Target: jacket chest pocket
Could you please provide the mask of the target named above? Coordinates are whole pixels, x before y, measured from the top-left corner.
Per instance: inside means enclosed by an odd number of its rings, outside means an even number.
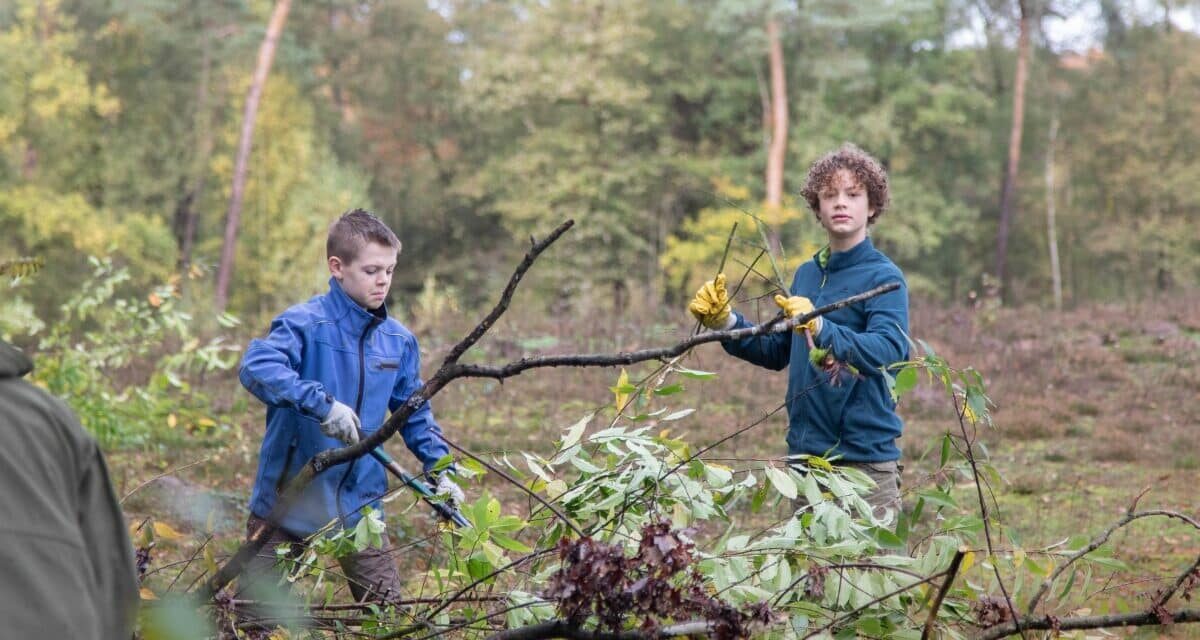
[[[387,372],[398,373],[401,368],[401,363],[399,357],[373,357],[369,357],[369,367],[372,372]]]

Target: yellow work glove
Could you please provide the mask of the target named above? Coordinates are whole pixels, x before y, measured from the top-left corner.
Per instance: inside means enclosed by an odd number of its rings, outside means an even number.
[[[788,318],[792,318],[809,313],[815,309],[808,297],[794,296],[786,297],[777,294],[774,298],[775,302],[784,312]],[[821,317],[819,316],[810,320],[806,323],[795,326],[796,332],[800,332],[807,328],[814,336],[819,333],[821,326]]]
[[[725,274],[721,273],[713,280],[705,283],[698,291],[688,307],[693,316],[707,328],[720,330],[725,329],[729,319],[731,309],[725,284],[726,280]]]

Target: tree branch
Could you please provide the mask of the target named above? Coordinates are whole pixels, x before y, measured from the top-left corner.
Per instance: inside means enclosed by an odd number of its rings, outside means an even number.
[[[1137,519],[1154,516],[1161,516],[1179,519],[1200,530],[1200,523],[1183,514],[1177,512],[1164,510],[1148,510],[1140,512],[1128,512],[1106,530],[1091,540],[1088,545],[1068,556],[1065,562],[1054,570],[1040,586],[1038,590],[1031,599],[1027,607],[1027,616],[1034,613],[1038,604],[1051,587],[1054,581],[1069,567],[1076,561],[1102,546],[1106,543],[1113,533]],[[1198,564],[1193,564],[1191,568],[1177,579],[1174,587],[1170,589],[1158,600],[1157,604],[1162,605],[1170,598],[1191,572],[1195,570]]]
[[[519,628],[501,631],[488,637],[488,640],[547,640],[557,638],[572,640],[651,640],[659,638],[708,634],[712,629],[712,624],[706,621],[693,621],[665,627],[653,632],[625,631],[616,633],[590,630],[586,630],[568,621],[559,619]]]
[[[1032,618],[1024,618],[1018,622],[1021,630],[1050,630],[1063,631],[1081,629],[1093,629],[1130,626],[1163,626],[1163,619],[1154,612],[1137,613],[1096,616],[1088,616],[1062,619],[1051,616]],[[995,640],[1017,633],[1017,625],[1011,622],[988,629],[975,640]],[[1200,622],[1200,609],[1186,609],[1166,614],[1176,623],[1189,623]]]
[[[962,560],[965,554],[963,550],[959,549],[955,554],[946,572],[946,577],[939,590],[931,606],[928,618],[924,627],[921,638],[923,640],[928,640],[933,630],[938,611],[957,575]]]
[[[811,312],[790,319],[779,317],[752,327],[722,331],[712,331],[692,337],[673,346],[612,354],[579,354],[526,358],[501,366],[473,365],[455,365],[453,377],[483,377],[501,379],[514,376],[533,368],[568,366],[608,366],[629,365],[644,361],[675,357],[695,347],[706,343],[741,339],[791,330],[818,316],[877,296],[899,288],[899,283],[889,283],[816,309]]]

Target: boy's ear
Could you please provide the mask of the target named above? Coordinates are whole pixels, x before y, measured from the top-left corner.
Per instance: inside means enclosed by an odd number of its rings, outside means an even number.
[[[344,265],[341,259],[337,256],[329,256],[327,260],[327,265],[332,276],[341,282],[343,276],[342,272]]]

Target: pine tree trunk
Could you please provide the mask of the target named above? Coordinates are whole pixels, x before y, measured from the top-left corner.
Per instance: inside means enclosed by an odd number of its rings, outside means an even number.
[[[1055,159],[1055,147],[1059,123],[1057,112],[1052,115],[1049,131],[1045,170],[1047,217],[1047,236],[1052,284],[1053,298],[1056,311],[1062,311],[1062,278],[1059,260],[1056,224],[1056,209]]]
[[[215,305],[218,312],[224,312],[227,302],[244,193],[247,169],[256,117],[264,86],[271,67],[279,39],[291,4],[291,0],[277,0],[270,19],[265,37],[261,45],[255,70],[247,96],[233,174],[231,197],[227,215],[223,247],[218,269],[215,297]]]
[[[777,19],[769,17],[766,24],[768,46],[771,116],[771,133],[766,166],[766,206],[768,213],[768,219],[774,220],[782,204],[784,162],[787,144],[788,118],[787,94],[783,52]],[[780,255],[781,247],[777,230],[772,230],[769,234],[770,247],[773,254]]]
[[[1025,101],[1025,90],[1030,44],[1030,18],[1027,0],[1019,0],[1020,14],[1018,48],[1013,90],[1013,113],[1008,156],[1001,197],[995,261],[995,273],[1002,299],[1007,298],[1009,286],[1007,268],[1007,254],[1010,229],[1014,215],[1017,177],[1019,168]]]

